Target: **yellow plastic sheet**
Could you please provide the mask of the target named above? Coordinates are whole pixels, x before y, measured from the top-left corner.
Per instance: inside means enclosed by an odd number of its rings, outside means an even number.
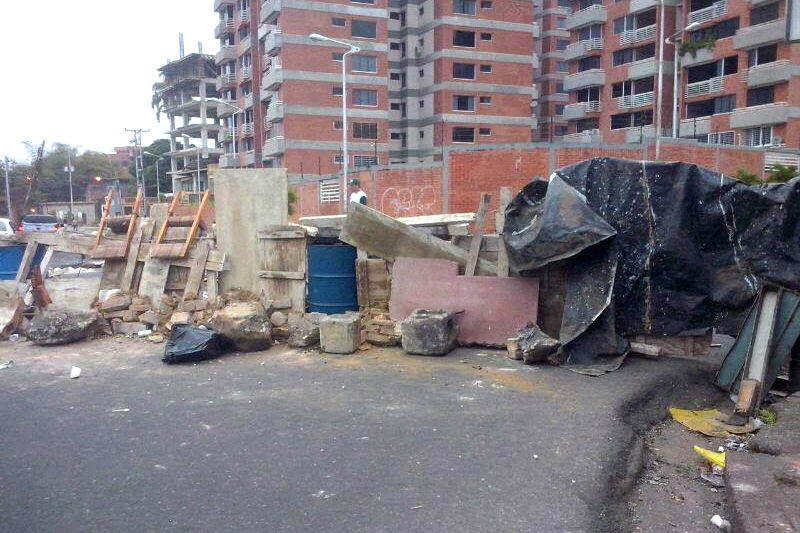
[[[725,438],[735,434],[745,434],[750,433],[756,429],[755,425],[750,422],[742,426],[736,426],[728,424],[723,421],[725,416],[721,412],[716,409],[700,410],[695,411],[670,407],[669,411],[673,419],[677,422],[690,429],[701,433],[708,436]]]

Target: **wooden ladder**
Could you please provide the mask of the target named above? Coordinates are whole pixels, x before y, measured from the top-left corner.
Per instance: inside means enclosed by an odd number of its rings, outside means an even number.
[[[183,190],[176,193],[170,205],[168,212],[150,249],[150,257],[159,258],[184,258],[188,253],[191,246],[199,231],[202,217],[210,198],[210,191],[206,190],[203,195],[197,210],[194,216],[175,216],[175,211],[183,195]],[[180,229],[188,227],[188,231],[184,237]],[[182,242],[173,242],[176,240],[182,240]]]
[[[142,189],[138,189],[130,217],[120,217],[127,220],[128,227],[124,240],[119,240],[104,238],[104,232],[109,221],[112,204],[112,192],[110,191],[106,199],[100,224],[95,242],[90,254],[92,258],[99,259],[126,258],[134,234],[143,198],[143,193]]]

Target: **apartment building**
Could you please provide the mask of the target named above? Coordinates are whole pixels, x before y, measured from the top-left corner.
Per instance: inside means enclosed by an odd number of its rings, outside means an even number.
[[[673,0],[580,0],[574,3],[564,25],[572,33],[564,56],[569,65],[569,73],[564,79],[564,88],[569,94],[569,101],[563,109],[568,126],[564,140],[587,142],[632,143],[654,137],[659,124],[665,137],[678,136],[704,142],[758,146],[800,146],[800,95],[796,96],[800,87],[800,45],[787,42],[787,0],[688,0],[681,5]]]
[[[540,29],[540,38],[535,42],[539,60],[535,78],[538,88],[539,95],[536,107],[538,118],[538,128],[533,131],[532,140],[550,142],[559,140],[568,133],[568,124],[565,114],[565,108],[569,101],[569,95],[564,88],[564,79],[569,72],[569,63],[567,59],[567,49],[570,45],[570,31],[566,29],[566,19],[572,12],[573,0],[538,0],[534,5],[536,20]]]
[[[217,34],[222,46],[216,60],[220,68],[220,97],[241,109],[220,105],[219,113],[226,123],[220,137],[227,154],[222,160],[223,165],[286,167],[291,176],[335,174],[342,171],[342,60],[349,48],[330,41],[310,39],[314,33],[360,47],[360,51],[346,55],[349,168],[353,170],[367,166],[403,162],[431,161],[441,156],[441,148],[454,144],[527,142],[536,123],[531,103],[536,91],[533,81],[535,25],[531,0],[427,0],[414,3],[396,0],[321,0],[313,2],[298,0],[216,0],[215,9],[221,14]],[[238,146],[238,158],[232,158],[234,135]],[[242,16],[244,11],[249,13],[249,25]]]
[[[681,20],[684,26],[696,24],[685,36],[684,55],[680,57],[681,79],[679,136],[705,142],[754,146],[777,146],[800,147],[800,45],[787,42],[788,0],[688,0]],[[800,7],[795,3],[794,17],[800,17]]]
[[[163,79],[154,85],[154,96],[159,106],[159,110],[165,113],[169,122],[170,153],[170,174],[173,184],[173,190],[203,190],[207,185],[207,168],[209,164],[217,164],[224,150],[217,142],[217,136],[221,126],[217,117],[216,106],[207,100],[216,97],[217,70],[212,56],[196,52],[182,57],[157,69]]]

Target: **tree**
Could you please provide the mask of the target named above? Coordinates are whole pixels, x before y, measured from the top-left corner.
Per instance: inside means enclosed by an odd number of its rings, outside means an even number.
[[[779,164],[774,164],[769,168],[770,176],[766,181],[770,183],[785,183],[798,176],[798,171],[795,167],[790,167]]]
[[[18,220],[21,214],[19,211],[22,207],[27,190],[30,175],[32,170],[30,165],[26,164],[20,164],[9,158],[9,187],[11,192],[12,208],[15,212],[11,214],[7,213],[4,181],[2,187],[0,187],[0,211],[3,217],[7,217],[13,220]],[[5,177],[5,169],[3,169],[2,175],[3,181]]]

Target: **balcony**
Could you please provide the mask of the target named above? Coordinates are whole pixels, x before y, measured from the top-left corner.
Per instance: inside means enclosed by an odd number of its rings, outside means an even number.
[[[585,130],[581,132],[568,134],[562,137],[562,141],[567,142],[590,143],[601,143],[601,135],[599,129],[593,129],[591,130]]]
[[[238,21],[239,25],[241,25],[249,22],[251,17],[250,16],[250,10],[248,9],[244,9],[239,12]]]
[[[704,48],[696,51],[696,54],[693,56],[689,53],[681,57],[680,61],[681,67],[689,67],[701,64],[712,62],[716,60],[713,49],[711,50]]]
[[[218,102],[216,106],[217,110],[217,116],[220,117],[228,116],[234,113],[235,109],[230,106],[233,105],[237,105],[236,101],[231,99],[221,99],[225,104],[219,103]],[[227,105],[228,102],[231,105]]]
[[[697,118],[683,119],[680,121],[679,134],[680,137],[695,137],[699,135],[705,135],[711,132],[711,117],[695,117]]]
[[[254,133],[254,123],[250,122],[252,123],[246,123],[241,125],[240,128],[240,135],[243,139],[245,137],[252,136]]]
[[[251,108],[254,104],[254,97],[252,91],[251,93],[244,96],[242,108],[247,109]]]
[[[283,70],[280,65],[273,64],[269,71],[265,73],[262,79],[262,88],[268,89],[272,90],[278,87],[283,83],[284,79]]]
[[[215,57],[216,64],[220,64],[226,61],[236,59],[236,45],[224,45],[218,52]]]
[[[789,81],[792,76],[800,76],[800,66],[794,65],[788,60],[780,60],[774,62],[758,65],[750,68],[746,71],[745,75],[748,87],[756,87],[766,85],[770,85]]]
[[[282,6],[282,0],[266,0],[261,7],[261,22],[263,23],[274,24],[281,10]]]
[[[685,92],[685,96],[688,98],[710,94],[722,91],[724,88],[724,77],[722,76],[712,78],[687,84]]]
[[[251,80],[252,76],[252,67],[250,66],[245,66],[247,67],[242,67],[240,71],[240,77],[241,81]]]
[[[568,120],[573,120],[585,118],[590,113],[599,113],[601,110],[601,105],[600,101],[588,101],[586,102],[580,102],[566,105],[564,108],[564,117]]]
[[[619,97],[615,98],[619,109],[628,109],[644,107],[649,107],[653,105],[654,97],[654,92],[652,91]]]
[[[730,122],[731,128],[743,128],[785,123],[790,119],[800,118],[800,108],[790,106],[785,102],[780,102],[748,107],[734,109]]]
[[[266,140],[263,146],[262,155],[264,158],[277,156],[285,152],[285,140],[283,136],[276,136]]]
[[[693,23],[702,24],[712,20],[723,16],[728,13],[728,4],[727,0],[719,0],[711,5],[705,8],[690,12],[688,16],[688,21],[691,25]]]
[[[225,128],[221,129],[218,134],[218,141],[223,142],[227,141],[232,140],[233,136],[233,130],[230,128]]]
[[[284,116],[284,106],[281,100],[273,99],[267,108],[266,116],[266,120],[270,122],[278,122],[283,120]]]
[[[228,73],[226,74],[222,74],[217,80],[216,85],[218,90],[225,87],[232,87],[237,85],[237,81],[235,73]]]
[[[283,42],[283,36],[281,30],[274,30],[268,34],[265,39],[265,52],[270,55],[273,56],[277,55],[280,50],[281,50]]]
[[[571,30],[582,27],[587,25],[603,23],[607,22],[608,17],[606,7],[596,4],[575,12],[568,16],[565,21],[565,30]]]
[[[632,79],[637,79],[656,75],[658,71],[658,61],[654,57],[634,62],[628,65],[628,77]],[[663,66],[663,72],[666,74],[673,72],[673,63],[670,61],[664,61]]]
[[[602,38],[593,38],[573,43],[567,46],[563,53],[564,57],[563,58],[568,61],[583,57],[589,54],[589,52],[597,50],[599,51],[603,50],[604,42]]]
[[[655,138],[655,128],[651,125],[646,125],[642,126],[635,126],[626,129],[625,138],[626,143],[641,143],[649,139]]]
[[[564,90],[570,91],[592,86],[601,86],[605,84],[605,74],[603,69],[590,69],[588,70],[569,75],[564,78]]]
[[[656,25],[652,25],[632,30],[626,30],[620,34],[620,44],[631,44],[651,39],[655,37],[656,29]]]
[[[757,25],[740,28],[733,37],[733,49],[747,49],[786,40],[786,19],[784,18]]]
[[[233,154],[226,154],[219,157],[219,166],[223,168],[229,168],[238,167],[239,163],[238,160],[238,156]]]
[[[235,6],[237,2],[237,0],[215,0],[214,3],[214,11],[219,11],[220,8],[227,5]]]
[[[234,19],[228,19],[226,20],[221,20],[215,29],[215,38],[221,38],[225,35],[229,33],[234,33],[235,29]]]

